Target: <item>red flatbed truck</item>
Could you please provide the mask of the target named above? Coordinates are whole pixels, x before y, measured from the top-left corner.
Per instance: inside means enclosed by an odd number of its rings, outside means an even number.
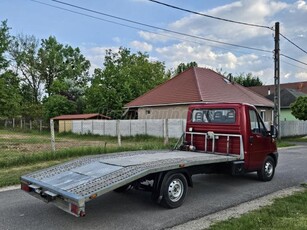
[[[254,106],[240,103],[213,103],[209,104],[199,104],[190,106],[188,112],[186,130],[172,151],[140,151],[100,155],[84,157],[62,164],[25,175],[21,177],[21,189],[40,199],[53,204],[67,212],[78,217],[85,215],[85,203],[94,199],[99,196],[111,191],[123,192],[129,188],[139,189],[151,192],[153,200],[168,208],[176,208],[182,205],[187,194],[188,188],[193,186],[192,175],[204,173],[227,173],[238,175],[248,172],[257,172],[259,179],[263,181],[269,181],[273,178],[278,160],[278,155],[275,141],[274,126],[268,131]]]

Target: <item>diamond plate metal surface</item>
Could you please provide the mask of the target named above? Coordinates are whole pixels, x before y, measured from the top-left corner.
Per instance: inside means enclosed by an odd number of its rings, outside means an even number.
[[[169,170],[178,168],[182,165],[188,166],[195,165],[231,161],[235,160],[239,157],[231,156],[193,152],[171,151],[138,151],[134,152],[130,152],[92,156],[85,157],[26,175],[27,178],[32,178],[43,183],[59,189],[59,192],[64,191],[75,196],[82,197],[86,199],[93,194],[103,194],[125,184],[133,181],[155,172]]]

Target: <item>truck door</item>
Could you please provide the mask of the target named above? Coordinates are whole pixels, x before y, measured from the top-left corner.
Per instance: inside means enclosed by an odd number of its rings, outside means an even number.
[[[253,109],[249,109],[250,130],[249,131],[249,162],[250,170],[255,170],[260,169],[262,165],[265,158],[270,151],[271,141],[271,139],[263,122],[258,113]]]

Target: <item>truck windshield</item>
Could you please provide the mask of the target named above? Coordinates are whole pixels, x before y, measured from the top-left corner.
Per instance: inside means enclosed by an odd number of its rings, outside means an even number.
[[[194,109],[192,112],[192,122],[211,123],[235,123],[236,115],[235,110],[233,109]]]

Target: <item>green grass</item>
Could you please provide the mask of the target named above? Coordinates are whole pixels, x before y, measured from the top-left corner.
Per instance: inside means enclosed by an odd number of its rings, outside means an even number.
[[[307,137],[305,136],[295,136],[297,137],[292,137],[282,138],[282,140],[290,142],[306,142],[307,144]]]
[[[277,146],[280,147],[284,147],[295,146],[294,142],[306,142],[307,144],[307,138],[304,136],[298,136],[294,137],[290,137],[280,138],[282,139],[277,141]]]
[[[79,135],[70,133],[56,134],[56,145],[57,151],[53,153],[50,149],[50,134],[46,133],[32,132],[24,132],[0,130],[0,187],[11,185],[19,183],[19,177],[24,174],[33,171],[72,159],[83,156],[119,152],[138,150],[165,149],[174,146],[176,139],[170,139],[170,144],[166,146],[163,143],[163,138],[159,138],[142,135],[131,137],[122,137],[122,147],[117,146],[117,137],[93,135]],[[44,151],[41,149],[49,149],[48,151]],[[76,147],[77,143],[82,146]],[[65,146],[61,149],[61,145]]]
[[[272,205],[268,206],[252,212],[245,214],[238,218],[216,223],[209,228],[211,230],[246,230],[244,229],[253,230],[265,229],[272,230],[300,230],[307,229],[307,188],[304,192],[300,192],[288,197],[276,199]]]

